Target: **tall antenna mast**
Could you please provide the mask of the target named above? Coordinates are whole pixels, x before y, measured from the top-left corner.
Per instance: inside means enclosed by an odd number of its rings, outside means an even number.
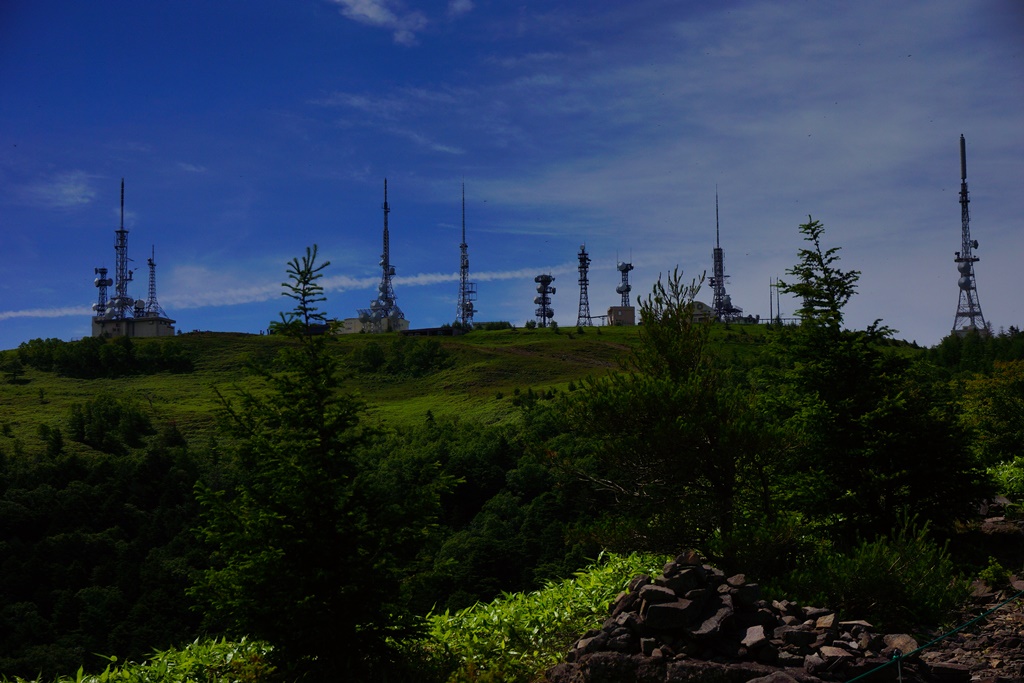
[[[383,249],[380,264],[382,274],[377,298],[370,302],[370,309],[359,309],[359,317],[362,322],[369,325],[370,331],[381,332],[395,328],[395,321],[404,320],[404,314],[397,305],[392,282],[392,278],[395,274],[395,269],[390,260],[388,217],[390,210],[387,198],[387,178],[384,182],[383,221]]]
[[[127,294],[128,283],[132,281],[132,272],[128,270],[127,241],[128,230],[124,226],[124,180],[122,177],[121,186],[120,211],[120,227],[115,232],[116,236],[115,249],[116,262],[115,269],[115,296],[110,302],[113,309],[113,319],[125,319],[135,302]]]
[[[978,241],[971,239],[969,224],[969,196],[966,178],[966,148],[965,137],[961,135],[960,140],[961,184],[960,197],[962,225],[962,250],[955,253],[955,260],[960,277],[958,281],[959,292],[959,301],[952,332],[962,336],[972,329],[981,333],[987,332],[987,326],[978,299],[973,264],[980,259],[972,254],[972,250],[978,248]]]
[[[717,320],[727,322],[737,319],[742,312],[740,308],[733,306],[731,298],[727,293],[725,285],[727,278],[724,272],[724,252],[720,245],[719,208],[718,190],[716,185],[716,244],[713,250],[713,274],[710,282],[713,293],[713,301],[712,306]]]
[[[727,315],[725,301],[726,296],[723,251],[720,246],[719,213],[719,203],[718,192],[716,186],[716,244],[713,250],[713,272],[710,283],[713,291],[713,302],[712,307],[718,320],[724,321]]]
[[[460,284],[456,320],[464,329],[472,328],[475,310],[474,303],[476,295],[476,284],[469,281],[469,269],[468,246],[466,242],[465,203],[465,186],[463,182],[462,187],[462,240],[460,246]]]
[[[592,326],[592,322],[589,305],[588,288],[588,271],[591,260],[586,251],[584,243],[581,247],[578,255],[579,261],[579,277],[580,295],[577,322],[577,326]]]

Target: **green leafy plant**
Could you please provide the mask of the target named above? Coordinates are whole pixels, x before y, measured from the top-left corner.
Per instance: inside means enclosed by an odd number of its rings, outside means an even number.
[[[490,603],[480,603],[455,613],[436,614],[431,617],[428,642],[435,652],[453,658],[458,664],[448,681],[501,681],[508,683],[538,680],[545,669],[559,662],[573,641],[591,628],[599,627],[608,615],[610,604],[637,574],[658,574],[668,558],[659,556],[638,554],[622,555],[608,554],[570,579],[549,582],[541,589],[526,593],[505,594]]]
[[[197,640],[181,649],[173,648],[155,653],[143,662],[121,661],[115,656],[103,657],[108,663],[105,669],[97,674],[87,674],[82,666],[75,675],[58,677],[54,683],[190,683],[197,681],[212,683],[261,683],[271,680],[276,668],[267,660],[271,649],[267,644],[245,638],[233,642],[222,639],[208,640]],[[32,681],[19,677],[0,676],[3,683],[41,683],[41,677]]]

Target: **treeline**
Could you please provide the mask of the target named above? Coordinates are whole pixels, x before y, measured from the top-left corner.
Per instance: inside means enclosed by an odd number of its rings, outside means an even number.
[[[1024,334],[1016,325],[995,333],[982,333],[971,331],[963,335],[952,334],[943,339],[940,343],[926,352],[926,357],[935,364],[956,373],[981,373],[986,374],[992,372],[996,363],[1007,362],[1024,359]]]
[[[55,372],[63,376],[85,379],[114,378],[130,375],[163,372],[185,373],[193,371],[193,360],[179,343],[173,339],[134,340],[129,337],[87,337],[74,342],[67,342],[57,339],[34,339],[20,344],[17,350],[17,359],[23,364],[42,371]]]

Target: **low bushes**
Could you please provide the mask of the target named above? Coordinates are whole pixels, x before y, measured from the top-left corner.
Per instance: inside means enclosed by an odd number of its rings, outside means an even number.
[[[849,552],[837,552],[823,547],[799,563],[797,569],[775,584],[772,591],[801,603],[825,606],[836,610],[846,618],[865,619],[890,631],[911,630],[918,626],[943,624],[967,596],[967,583],[957,571],[945,545],[941,546],[929,537],[927,523],[917,526],[915,519],[906,519],[888,536],[862,542]]]

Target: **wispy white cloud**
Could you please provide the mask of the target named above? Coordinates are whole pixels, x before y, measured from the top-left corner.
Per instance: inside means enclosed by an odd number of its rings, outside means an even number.
[[[470,12],[474,8],[474,4],[472,0],[449,0],[447,13],[449,18],[457,18]]]
[[[16,188],[15,191],[23,203],[43,208],[58,209],[68,209],[90,204],[98,194],[93,183],[99,177],[80,170],[75,170],[56,174],[33,183]]]
[[[422,148],[441,153],[459,155],[464,153],[463,148],[439,142],[413,128],[418,123],[416,119],[420,112],[429,111],[433,112],[440,108],[459,105],[459,99],[456,93],[448,90],[431,90],[420,88],[399,89],[395,94],[387,96],[368,95],[339,91],[310,101],[311,105],[352,110],[369,116],[361,117],[356,121],[346,119],[340,123],[346,127],[358,125],[377,129],[392,135],[404,137]]]
[[[0,311],[0,320],[6,320],[20,318],[55,318],[75,316],[86,316],[91,315],[91,308],[87,306],[70,306],[68,307],[42,308],[8,311]]]
[[[204,173],[207,171],[206,167],[189,163],[183,162],[178,162],[177,167],[185,172],[192,173]]]
[[[417,44],[416,33],[423,30],[429,23],[425,15],[418,11],[409,11],[392,0],[331,0],[341,7],[340,11],[345,17],[360,23],[393,31],[393,38],[396,43],[409,46]]]

